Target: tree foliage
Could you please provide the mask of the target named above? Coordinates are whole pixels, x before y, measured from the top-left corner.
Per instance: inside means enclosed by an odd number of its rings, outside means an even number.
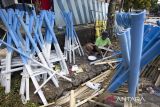
[[[151,0],[151,5],[150,12],[156,14],[157,16],[158,12],[158,7],[159,9],[158,3],[157,5],[158,0]]]
[[[125,11],[129,11],[131,9],[139,10],[140,9],[145,9],[149,10],[151,6],[151,1],[153,0],[124,0],[124,6],[123,7]]]
[[[139,10],[144,9],[149,10],[153,8],[152,6],[156,7],[152,10],[157,11],[156,8],[157,10],[157,6],[155,6],[155,4],[157,0],[118,0],[122,2],[123,6],[119,6],[121,7],[127,12],[131,10],[131,9],[135,10]],[[113,35],[114,24],[115,14],[115,8],[117,0],[110,0],[109,5],[108,11],[108,15],[107,30],[108,30],[110,35]],[[107,1],[109,0],[105,0]]]

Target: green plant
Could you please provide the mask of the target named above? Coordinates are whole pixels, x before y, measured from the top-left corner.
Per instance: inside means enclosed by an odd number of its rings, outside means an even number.
[[[123,9],[127,12],[132,9],[136,10],[143,9],[150,10],[151,6],[151,1],[153,0],[124,0],[124,2]]]
[[[4,91],[5,91],[3,87],[0,86],[0,107],[38,107],[38,105],[32,102],[29,102],[25,105],[22,104],[21,98],[19,94],[20,84],[21,77],[20,76],[15,74],[14,76],[13,74],[12,81],[11,85],[12,83],[11,92],[7,94],[6,95]]]
[[[157,2],[159,1],[157,0],[151,0],[151,4],[150,13],[152,13],[156,15],[158,15],[158,10],[159,6]]]

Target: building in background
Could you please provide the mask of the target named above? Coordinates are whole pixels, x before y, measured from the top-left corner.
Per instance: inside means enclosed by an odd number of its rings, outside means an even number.
[[[30,10],[30,6],[32,9],[32,5],[29,5],[33,3],[36,9],[36,11],[45,10],[51,10],[55,12],[55,22],[56,26],[63,26],[65,25],[62,14],[60,14],[64,11],[68,11],[72,12],[73,19],[74,25],[84,24],[96,22],[94,21],[99,20],[107,20],[108,7],[108,3],[105,2],[105,0],[2,0],[3,2],[3,6],[6,8],[13,8],[23,10]]]
[[[108,7],[108,3],[105,3],[105,1],[99,0],[54,0],[54,6],[55,16],[56,16],[55,18],[56,26],[64,26],[65,24],[63,20],[62,12],[66,11],[67,12],[72,12],[73,20],[74,25],[84,24],[96,22],[94,21],[99,20],[107,20]]]
[[[4,8],[18,3],[18,0],[2,0],[2,7],[4,7]]]

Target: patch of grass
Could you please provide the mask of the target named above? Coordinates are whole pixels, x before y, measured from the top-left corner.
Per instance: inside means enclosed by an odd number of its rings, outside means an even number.
[[[16,75],[12,80],[11,87],[12,85],[11,90],[11,92],[7,94],[5,94],[4,89],[4,88],[0,86],[0,107],[38,107],[38,105],[32,102],[28,102],[27,104],[23,105],[21,100],[21,96],[19,94],[20,84],[20,80],[21,80],[20,76],[18,76]]]

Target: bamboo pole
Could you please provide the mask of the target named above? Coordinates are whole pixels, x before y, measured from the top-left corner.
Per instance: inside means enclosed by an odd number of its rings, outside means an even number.
[[[71,90],[70,101],[70,107],[75,107],[76,105],[75,97],[74,92],[74,90]]]
[[[76,107],[77,107],[85,103],[93,98],[97,96],[103,92],[104,92],[104,89],[101,89],[101,90],[90,96],[86,99],[85,99],[80,102],[76,104]]]
[[[68,94],[67,95],[60,98],[56,101],[57,106],[58,105],[62,105],[68,102],[69,102],[70,98],[70,93]],[[75,97],[83,93],[88,89],[90,89],[86,86],[84,86],[77,88],[75,91]],[[93,81],[91,82],[96,83],[100,81],[104,78],[105,78],[109,75],[111,74],[112,70],[108,70],[102,74],[106,74],[94,80],[95,79],[91,79],[95,81]],[[100,75],[101,75],[101,74],[100,73]],[[95,76],[95,78],[96,78],[96,77]]]

